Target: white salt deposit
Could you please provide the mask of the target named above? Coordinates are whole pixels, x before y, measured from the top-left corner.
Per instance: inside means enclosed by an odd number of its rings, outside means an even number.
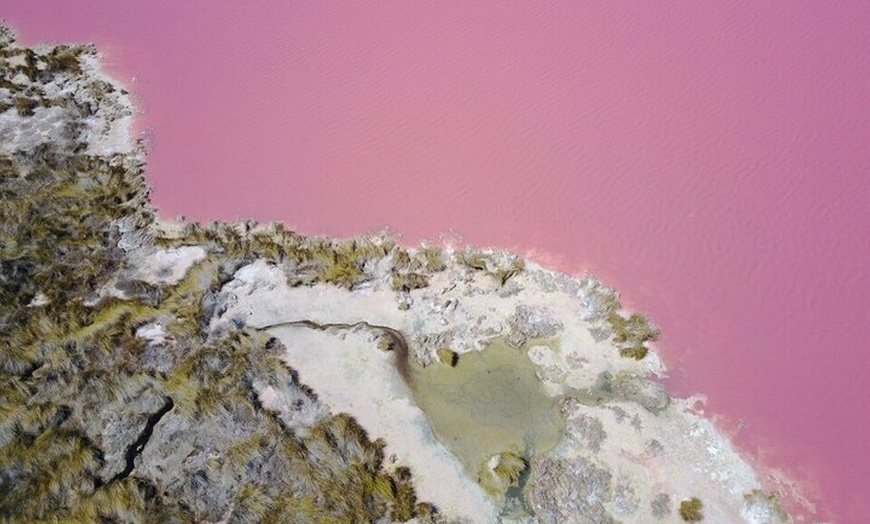
[[[681,522],[677,510],[680,501],[696,496],[703,500],[706,522],[759,522],[761,510],[748,508],[743,496],[761,488],[757,476],[720,431],[693,409],[694,400],[670,400],[653,378],[665,369],[654,349],[641,361],[622,357],[609,338],[594,335],[608,328],[602,313],[601,287],[594,279],[576,280],[532,265],[501,288],[492,277],[451,261],[446,271],[431,274],[428,287],[400,294],[389,288],[389,273],[375,274],[365,289],[352,291],[326,284],[290,287],[282,267],[259,260],[239,269],[220,294],[226,309],[211,321],[212,331],[240,323],[269,331],[287,346],[285,360],[332,410],[352,414],[373,438],[384,437],[390,453],[412,468],[419,498],[435,503],[445,515],[483,523],[496,521],[496,501],[484,492],[450,449],[450,444],[437,441],[425,413],[414,403],[412,393],[395,368],[395,355],[379,348],[381,335],[372,325],[389,327],[404,333],[413,360],[438,366],[437,350],[445,346],[461,355],[482,349],[494,339],[515,336],[518,330],[555,330],[545,344],[532,344],[527,351],[547,394],[565,401],[566,431],[561,441],[544,456],[565,461],[587,460],[610,473],[612,484],[603,508],[629,522]],[[665,493],[673,503],[666,517],[654,516],[649,502]],[[272,406],[280,401],[266,390],[262,398]],[[348,327],[364,321],[370,326]]]

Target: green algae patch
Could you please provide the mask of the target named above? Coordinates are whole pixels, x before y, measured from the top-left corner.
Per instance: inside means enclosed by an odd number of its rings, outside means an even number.
[[[500,340],[492,341],[483,351],[463,354],[454,366],[435,365],[414,369],[412,384],[414,398],[429,420],[437,437],[461,460],[469,474],[476,477],[484,464],[497,454],[509,453],[526,457],[549,450],[561,439],[565,423],[559,411],[558,399],[547,396],[535,374],[536,366],[526,355],[526,351],[513,349]]]

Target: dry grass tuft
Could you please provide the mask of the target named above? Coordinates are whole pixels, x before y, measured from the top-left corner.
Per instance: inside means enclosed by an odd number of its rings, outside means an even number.
[[[680,503],[679,513],[682,519],[687,522],[697,522],[703,520],[703,513],[702,515],[703,503],[696,497],[692,497],[691,499],[685,500]]]

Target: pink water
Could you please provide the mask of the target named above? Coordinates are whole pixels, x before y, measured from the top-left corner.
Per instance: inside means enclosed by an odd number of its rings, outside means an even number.
[[[347,235],[391,226],[412,242],[453,228],[469,243],[533,251],[568,271],[590,270],[623,291],[628,306],[649,312],[665,332],[659,346],[671,368],[670,386],[680,394],[707,393],[707,411],[720,416],[749,459],[796,479],[821,519],[860,523],[870,520],[870,416],[867,409],[870,333],[870,2],[685,2],[666,5],[562,2],[378,2],[365,6],[318,2],[296,4],[223,2],[111,2],[4,0],[0,13],[18,29],[24,41],[94,41],[107,52],[112,69],[138,95],[151,136],[150,172],[156,205],[169,217],[181,214],[203,220],[248,217],[283,220],[301,232]]]

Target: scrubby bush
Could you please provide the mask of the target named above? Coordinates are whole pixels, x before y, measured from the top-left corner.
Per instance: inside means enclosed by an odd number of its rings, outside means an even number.
[[[697,522],[703,520],[703,516],[702,512],[703,506],[701,500],[696,497],[691,497],[693,498],[681,502],[679,512],[682,519],[687,522]]]

